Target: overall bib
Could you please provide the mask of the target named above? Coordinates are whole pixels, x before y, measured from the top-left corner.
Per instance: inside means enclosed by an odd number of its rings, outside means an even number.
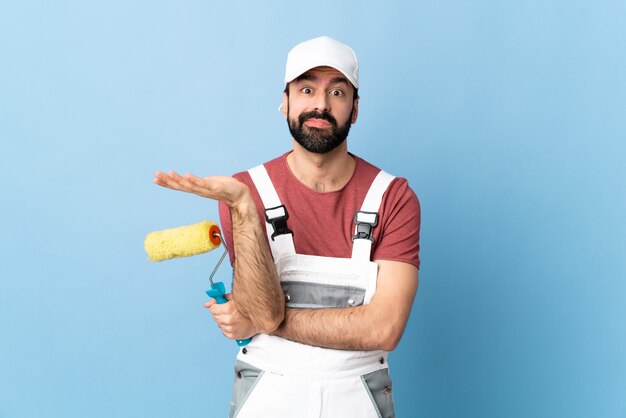
[[[387,352],[381,350],[363,351],[336,350],[307,345],[270,335],[262,334],[253,337],[251,343],[240,350],[235,367],[235,380],[229,417],[248,418],[268,417],[277,418],[287,417],[308,418],[334,417],[386,418],[395,416],[391,394],[391,382],[388,371]],[[377,264],[371,261],[372,229],[378,224],[378,213],[383,195],[394,177],[382,171],[375,178],[354,220],[356,225],[351,258],[334,258],[297,254],[294,247],[293,236],[287,225],[288,212],[281,203],[265,167],[261,165],[249,171],[265,208],[268,239],[288,308],[353,307],[369,303],[376,290]]]

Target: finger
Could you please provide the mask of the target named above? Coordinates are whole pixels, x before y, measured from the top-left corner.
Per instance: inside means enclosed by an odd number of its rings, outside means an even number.
[[[159,172],[155,173],[155,178],[153,182],[158,185],[175,190],[184,191],[180,184],[170,175],[159,171]]]
[[[210,194],[212,198],[224,201],[232,200],[232,188],[227,187],[226,182],[233,178],[220,176],[212,176],[204,178],[198,177],[189,173],[187,173],[178,180],[182,183],[184,181],[192,187],[197,188]]]
[[[182,187],[187,191],[196,194],[200,196],[214,199],[218,198],[218,194],[215,193],[212,186],[209,182],[194,181],[190,180],[194,178],[199,180],[200,179],[188,173],[183,176],[181,176],[174,172],[172,172],[171,175],[174,180]]]
[[[209,308],[212,314],[215,315],[219,315],[232,314],[233,310],[233,305],[229,302],[225,302],[227,303],[219,304],[214,304]]]
[[[162,183],[167,187],[182,191],[190,192],[190,185],[184,178],[174,171],[171,170],[166,173],[161,172],[157,172],[155,175],[161,184]]]
[[[168,187],[168,179],[166,174],[160,171],[157,171],[154,175],[153,183],[154,183],[161,186]]]
[[[168,171],[168,176],[178,185],[188,191],[189,191],[192,186],[193,188],[193,185],[187,180],[176,172],[174,171]]]
[[[158,172],[155,176],[156,177],[153,183],[175,190],[195,194],[202,197],[216,199],[216,196],[211,191],[211,190],[191,182],[185,177],[180,175],[174,171],[170,171],[167,173]]]
[[[204,179],[189,173],[185,173],[182,177],[188,181],[200,184],[204,184],[204,183],[200,181]]]
[[[215,310],[216,310],[216,306],[218,306],[218,304],[213,304],[209,307],[208,308],[213,316],[219,315],[219,308],[217,313]]]
[[[194,175],[190,173],[186,173],[185,175],[180,178],[198,187],[205,189],[209,189],[213,191],[217,191],[221,185],[219,181],[218,182],[218,177],[211,177],[201,178]]]
[[[222,315],[218,315],[212,314],[212,317],[215,323],[220,327],[222,327],[223,326],[225,322]]]

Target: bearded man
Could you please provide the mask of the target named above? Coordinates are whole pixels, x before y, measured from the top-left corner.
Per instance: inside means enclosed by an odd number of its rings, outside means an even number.
[[[219,200],[222,228],[234,271],[233,290],[225,304],[210,302],[206,305],[225,336],[238,340],[252,338],[250,343],[240,348],[235,365],[235,379],[230,417],[394,417],[392,387],[388,365],[388,353],[397,347],[408,319],[418,284],[420,211],[418,199],[404,178],[393,176],[347,151],[347,139],[351,125],[357,121],[359,102],[358,62],[354,50],[330,37],[319,37],[297,45],[288,53],[282,107],[292,138],[292,149],[279,157],[233,177],[199,177],[158,172],[154,181],[159,185]]]

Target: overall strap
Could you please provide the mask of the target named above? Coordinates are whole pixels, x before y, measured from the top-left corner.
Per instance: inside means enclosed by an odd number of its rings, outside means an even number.
[[[373,242],[373,228],[378,225],[379,217],[379,211],[383,196],[388,187],[395,177],[381,170],[372,183],[367,193],[360,210],[355,215],[354,221],[355,225],[355,234],[352,238],[353,242],[352,259],[366,261],[370,261],[371,255],[371,250]]]
[[[258,191],[265,209],[265,222],[267,234],[272,254],[275,261],[286,255],[291,255],[295,254],[295,250],[292,231],[287,226],[288,213],[287,210],[280,200],[272,182],[263,164],[248,170],[248,171]]]

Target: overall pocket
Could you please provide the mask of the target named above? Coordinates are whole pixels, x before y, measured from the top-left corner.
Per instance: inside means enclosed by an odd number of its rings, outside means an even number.
[[[287,307],[294,308],[354,307],[362,305],[365,297],[365,289],[353,286],[349,286],[333,285],[309,282],[298,281],[282,280],[281,286],[285,294]]]
[[[361,376],[361,379],[380,418],[395,418],[394,406],[392,396],[392,387],[391,380],[387,367]]]
[[[235,378],[233,387],[232,398],[230,404],[229,418],[234,418],[246,401],[254,388],[264,373],[264,371],[242,361],[237,360],[235,364]]]

